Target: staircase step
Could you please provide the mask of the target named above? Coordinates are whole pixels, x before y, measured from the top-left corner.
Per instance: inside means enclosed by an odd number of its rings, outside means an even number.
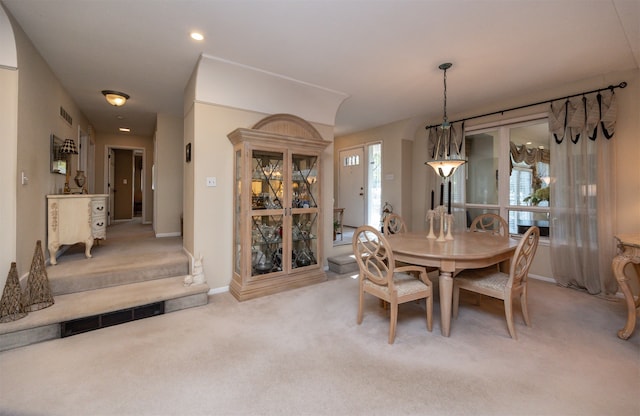
[[[329,270],[338,274],[354,273],[358,271],[358,267],[354,254],[349,254],[347,255],[335,256],[327,258]]]
[[[110,287],[189,274],[189,258],[182,252],[158,252],[132,255],[128,258],[124,255],[120,256],[117,262],[109,259],[81,259],[82,267],[78,267],[78,263],[59,263],[59,265],[46,267],[51,290],[54,297],[73,293]],[[80,269],[82,274],[77,274]]]
[[[54,305],[38,311],[31,312],[25,317],[16,321],[0,324],[0,351],[6,350],[47,340],[61,337],[61,323],[81,318],[127,309],[159,302],[164,302],[164,313],[208,304],[208,296],[209,286],[205,284],[186,286],[183,283],[185,275],[160,279],[157,279],[80,292],[54,296]]]

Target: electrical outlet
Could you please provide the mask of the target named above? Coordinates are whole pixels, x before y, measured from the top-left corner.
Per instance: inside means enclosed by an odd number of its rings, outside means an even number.
[[[206,179],[206,183],[207,187],[216,187],[217,185],[216,181],[216,177],[207,177]]]

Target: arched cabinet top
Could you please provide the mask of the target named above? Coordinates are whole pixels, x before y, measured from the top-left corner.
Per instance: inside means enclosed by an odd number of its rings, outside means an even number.
[[[274,114],[263,119],[256,123],[251,129],[239,128],[228,134],[228,137],[233,144],[243,141],[259,141],[266,144],[270,142],[284,139],[302,145],[311,146],[315,148],[324,148],[332,142],[323,140],[321,134],[307,121],[297,116],[290,114]]]
[[[303,119],[294,115],[288,114],[274,114],[261,120],[252,127],[252,129],[257,130],[290,136],[314,139],[323,140],[320,134],[310,123]]]

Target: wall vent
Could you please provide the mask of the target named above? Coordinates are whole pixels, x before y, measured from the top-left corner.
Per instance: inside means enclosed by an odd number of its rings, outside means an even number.
[[[71,127],[72,123],[72,118],[70,114],[61,106],[60,107],[60,115]]]

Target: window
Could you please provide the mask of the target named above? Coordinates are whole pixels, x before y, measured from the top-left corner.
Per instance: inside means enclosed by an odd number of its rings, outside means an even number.
[[[547,119],[539,118],[523,122],[507,123],[497,126],[472,128],[466,131],[464,151],[468,162],[462,171],[466,173],[464,194],[467,225],[478,215],[489,212],[499,214],[508,221],[510,234],[522,234],[532,225],[539,226],[542,236],[549,236],[549,170],[551,162],[550,149],[550,136]]]
[[[343,163],[344,166],[358,166],[360,163],[360,159],[359,155],[349,155],[344,158]]]

